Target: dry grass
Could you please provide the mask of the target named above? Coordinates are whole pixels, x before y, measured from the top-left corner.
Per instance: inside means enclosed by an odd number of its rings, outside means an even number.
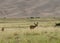
[[[31,30],[29,27],[30,24],[33,24],[34,20],[33,22],[29,20],[25,20],[23,19],[22,21],[18,20],[20,21],[15,21],[15,23],[10,23],[7,21],[9,20],[5,21],[9,23],[1,23],[0,24],[0,43],[60,43],[60,27],[54,27],[55,24],[53,23],[57,21],[51,22],[53,21],[43,22],[38,21],[39,23],[38,27],[36,27],[36,28]],[[4,27],[4,31],[1,31],[1,27]],[[11,22],[12,22],[12,21],[11,20]],[[28,23],[28,21],[29,21],[29,22]]]

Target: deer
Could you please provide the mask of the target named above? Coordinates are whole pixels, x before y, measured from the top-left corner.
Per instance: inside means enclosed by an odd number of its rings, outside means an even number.
[[[37,27],[38,26],[38,22],[36,23],[33,24],[35,25],[30,25],[30,29],[33,29]]]
[[[56,26],[60,26],[60,23],[56,23],[55,26],[56,28]]]
[[[4,27],[2,27],[1,31],[4,31]]]

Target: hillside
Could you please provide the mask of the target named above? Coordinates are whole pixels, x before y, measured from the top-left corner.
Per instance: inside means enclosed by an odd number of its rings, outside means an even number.
[[[15,18],[26,17],[35,16],[44,17],[55,16],[60,17],[60,0],[0,0],[0,18],[6,17],[9,18]]]

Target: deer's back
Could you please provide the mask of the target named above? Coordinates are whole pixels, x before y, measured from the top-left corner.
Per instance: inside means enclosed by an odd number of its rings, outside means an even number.
[[[30,29],[34,29],[36,26],[31,25],[30,28]]]

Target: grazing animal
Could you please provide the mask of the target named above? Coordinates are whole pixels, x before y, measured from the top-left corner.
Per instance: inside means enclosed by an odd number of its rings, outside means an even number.
[[[33,29],[37,27],[38,26],[38,22],[36,23],[33,24],[35,25],[30,25],[30,29]]]
[[[2,27],[1,31],[4,31],[4,27]]]
[[[56,28],[56,26],[60,26],[60,23],[56,23],[55,26]]]

